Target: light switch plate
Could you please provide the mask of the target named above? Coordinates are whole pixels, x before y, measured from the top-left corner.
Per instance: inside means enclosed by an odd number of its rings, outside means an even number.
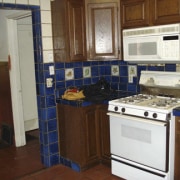
[[[50,75],[54,75],[55,74],[54,71],[54,66],[49,66],[49,73]]]

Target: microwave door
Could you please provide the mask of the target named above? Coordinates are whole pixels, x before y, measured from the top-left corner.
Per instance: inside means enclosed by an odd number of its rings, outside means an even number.
[[[159,54],[160,52],[160,48],[158,47],[161,43],[159,42],[161,41],[159,36],[145,36],[147,37],[143,36],[145,37],[140,37],[126,38],[125,36],[124,41],[124,60],[152,60],[156,58],[156,59],[160,59],[161,54]]]

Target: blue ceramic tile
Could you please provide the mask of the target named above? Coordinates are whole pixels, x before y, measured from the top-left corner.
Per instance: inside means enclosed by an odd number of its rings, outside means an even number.
[[[73,68],[73,63],[65,63],[65,68]]]
[[[119,86],[119,90],[125,91],[129,90],[127,88],[127,84],[121,84],[120,82]]]
[[[120,77],[118,76],[112,76],[112,83],[119,83],[120,81]]]
[[[111,89],[113,89],[118,90],[119,88],[119,84],[115,83],[111,83]]]
[[[65,81],[65,69],[57,69],[59,70],[55,70],[56,77],[56,81]]]
[[[128,84],[127,89],[129,92],[137,92],[137,86],[132,84]]]
[[[74,83],[76,87],[81,87],[83,84],[83,80],[81,79],[75,80],[75,83]]]
[[[105,75],[111,75],[111,66],[105,66]]]
[[[91,75],[92,77],[99,76],[99,70],[98,66],[92,66],[91,69]]]
[[[41,144],[40,148],[41,152],[41,155],[45,156],[49,155],[49,146],[46,146]]]
[[[73,65],[73,67],[82,67],[83,63],[84,62],[74,62]]]
[[[39,92],[40,95],[45,95],[45,84],[38,84]]]
[[[64,88],[65,86],[65,81],[60,81],[62,82],[57,81],[59,82],[56,81],[56,88],[61,89],[59,88]]]
[[[66,88],[71,87],[69,86],[74,86],[75,84],[74,80],[69,80],[65,82]]]
[[[44,156],[41,156],[43,164],[47,167],[50,167],[51,166],[49,158],[49,156],[42,155]]]
[[[111,61],[111,65],[118,65],[119,63],[119,61],[117,60],[113,61]]]
[[[48,120],[47,119],[47,110],[44,108],[38,108],[38,118],[42,121]]]
[[[50,154],[57,154],[59,152],[58,143],[53,143],[55,144],[50,144],[49,146]]]
[[[120,77],[120,82],[123,83],[127,83],[128,81],[128,77]]]
[[[39,129],[42,134],[43,132],[43,134],[48,132],[48,122],[46,121],[40,120],[39,123]]]
[[[176,70],[176,64],[165,64],[165,71],[170,71],[175,72]]]
[[[149,66],[146,68],[150,71],[164,71],[164,66]]]
[[[46,96],[46,103],[47,107],[49,107],[56,106],[55,101],[55,96],[53,95],[49,95],[51,96]]]
[[[53,87],[45,87],[45,91],[46,95],[50,95],[54,94],[54,84],[53,82]]]
[[[74,171],[79,172],[81,171],[80,167],[77,163],[73,162],[71,162],[71,167]]]
[[[91,62],[89,61],[84,61],[83,64],[83,66],[91,66]]]
[[[105,66],[99,66],[99,74],[102,76],[106,75],[105,72]]]
[[[83,72],[82,68],[74,68],[74,77],[75,79],[79,79],[83,77]]]
[[[47,133],[43,133],[43,145],[48,146],[49,146],[49,141],[48,137],[49,137]],[[47,153],[46,155],[48,155]]]
[[[128,70],[127,66],[120,66],[120,76],[128,76]]]
[[[64,159],[61,155],[59,158],[60,165],[61,164],[65,165],[64,164]]]
[[[67,159],[64,159],[64,165],[71,168],[71,161]]]
[[[49,71],[49,67],[52,66],[54,66],[54,63],[45,63],[44,65],[44,69],[45,71]]]
[[[48,120],[53,119],[57,118],[56,117],[56,107],[50,107],[52,108],[48,108],[47,111],[47,118]]]
[[[57,154],[53,155],[51,155],[50,158],[50,165],[52,166],[58,164],[59,164],[59,155]]]
[[[92,84],[94,84],[98,82],[99,78],[100,77],[92,77],[91,81],[92,79]]]
[[[45,96],[40,96],[42,97],[39,97],[40,102],[40,106],[38,107],[42,108],[45,108],[46,106],[46,100]]]
[[[85,78],[84,81],[84,85],[90,85],[91,83],[91,78]]]
[[[58,142],[58,132],[56,131],[52,131],[54,132],[49,132],[48,137],[49,141],[49,145],[50,144]]]
[[[98,66],[99,65],[99,61],[92,61],[91,64],[91,66]]]
[[[59,62],[57,63],[55,63],[55,69],[58,69],[65,68],[65,63]]]
[[[48,123],[48,131],[53,131],[57,130],[57,119],[52,119],[54,120],[49,120]]]

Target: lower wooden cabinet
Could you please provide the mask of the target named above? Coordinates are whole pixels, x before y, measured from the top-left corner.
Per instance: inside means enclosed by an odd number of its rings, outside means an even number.
[[[176,120],[175,125],[175,169],[174,176],[174,180],[179,180],[180,178],[180,173],[179,169],[180,165],[180,117],[178,117],[180,116],[176,117],[175,122]]]
[[[80,165],[82,171],[96,164],[103,162],[110,165],[110,152],[109,127],[108,116],[106,115],[107,111],[107,105],[95,105],[84,107],[76,107],[68,105],[64,105],[58,104],[58,117],[59,135],[59,139],[60,153],[62,157],[69,159],[75,162]]]

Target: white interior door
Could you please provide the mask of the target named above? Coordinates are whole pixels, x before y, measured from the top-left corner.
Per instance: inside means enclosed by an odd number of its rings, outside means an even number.
[[[37,107],[36,96],[35,75],[34,64],[33,47],[32,26],[32,22],[29,24],[31,17],[31,12],[21,12],[8,16],[8,39],[9,53],[11,57],[10,81],[11,85],[12,106],[13,112],[13,116],[15,139],[16,146],[22,146],[26,144],[25,131],[33,130],[38,128],[38,122]]]
[[[38,119],[37,108],[36,93],[35,74],[34,61],[33,44],[32,23],[32,18],[33,17],[29,16],[17,20],[17,26],[18,40],[19,58],[20,74],[21,82],[23,111],[24,119],[24,123],[25,131],[33,130],[38,128]]]

